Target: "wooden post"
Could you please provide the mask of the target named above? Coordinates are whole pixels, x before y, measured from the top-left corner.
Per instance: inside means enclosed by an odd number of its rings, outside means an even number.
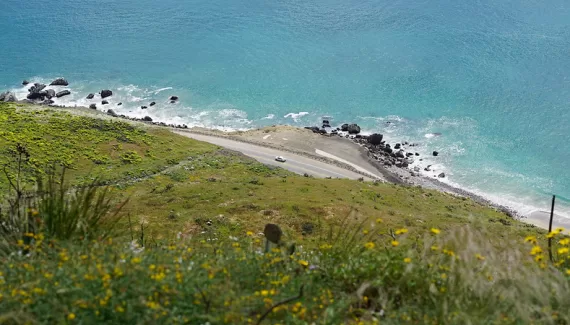
[[[552,231],[552,228],[554,213],[555,200],[556,196],[554,195],[553,194],[552,200],[551,211],[550,215],[549,228],[549,233],[553,232]],[[551,248],[552,242],[552,237],[548,238],[549,257],[551,262],[553,262],[552,247]]]

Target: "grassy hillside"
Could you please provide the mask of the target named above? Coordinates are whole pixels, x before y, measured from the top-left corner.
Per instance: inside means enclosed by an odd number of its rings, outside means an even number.
[[[162,129],[18,105],[0,104],[0,160],[14,176],[13,150],[20,143],[30,153],[27,188],[33,189],[33,175],[44,172],[56,161],[72,168],[67,178],[73,185],[84,184],[97,176],[101,183],[110,184],[115,205],[129,199],[120,213],[119,233],[111,240],[57,240],[45,237],[40,231],[28,235],[33,240],[16,243],[21,249],[33,251],[30,257],[0,256],[0,323],[178,323],[199,324],[278,323],[289,324],[388,323],[477,324],[568,323],[570,285],[566,276],[568,243],[554,234],[554,263],[546,263],[546,233],[510,219],[501,213],[466,199],[419,188],[366,182],[305,178],[280,169],[262,165],[240,154],[188,139]],[[278,224],[285,233],[279,246],[264,254],[265,239],[262,233],[267,223]],[[0,189],[7,193],[8,179],[0,174]]]

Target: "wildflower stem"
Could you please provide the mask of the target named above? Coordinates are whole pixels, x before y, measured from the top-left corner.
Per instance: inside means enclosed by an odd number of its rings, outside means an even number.
[[[286,304],[295,300],[302,298],[303,294],[304,287],[304,283],[300,288],[299,293],[298,295],[284,300],[277,303],[271,306],[259,319],[256,324],[259,325],[272,311],[274,309],[281,305]]]
[[[552,228],[554,212],[555,200],[556,196],[554,195],[553,194],[552,200],[551,211],[550,215],[549,228],[549,233],[551,233],[552,232]],[[549,237],[548,239],[548,243],[549,257],[551,262],[553,262],[552,247],[552,237]]]
[[[210,301],[205,294],[197,284],[195,286],[196,290],[197,289],[201,296],[205,306],[205,313],[208,314],[209,312],[211,302]]]

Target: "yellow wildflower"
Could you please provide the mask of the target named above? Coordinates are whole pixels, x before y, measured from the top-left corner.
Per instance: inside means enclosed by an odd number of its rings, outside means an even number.
[[[537,262],[542,262],[544,258],[542,255],[536,255],[535,260]]]
[[[407,263],[411,263],[412,259],[410,257],[406,257],[405,259],[404,257],[404,262]]]
[[[551,232],[549,232],[546,237],[548,238],[552,238],[556,236],[558,233],[553,231]]]
[[[566,274],[569,275],[570,275],[570,269],[566,269]]]
[[[560,245],[566,246],[570,245],[570,238],[563,238],[565,239],[561,239],[559,242]]]
[[[485,257],[480,254],[476,254],[475,256],[477,259],[482,261],[485,260]]]
[[[564,232],[565,229],[561,227],[556,228],[554,231],[557,235],[558,234]]]
[[[261,290],[260,294],[263,296],[267,296],[269,295],[269,291],[267,290]]]
[[[397,247],[399,244],[399,242],[395,240],[394,239],[391,243],[391,244],[393,247]]]
[[[364,247],[367,249],[373,249],[375,246],[376,245],[372,242],[368,242],[364,244]]]
[[[404,234],[408,232],[408,229],[404,228],[403,228],[396,230],[395,234],[398,235]]]
[[[365,229],[361,231],[363,232],[362,233],[365,235],[366,235],[370,232],[366,229]]]
[[[303,260],[299,260],[298,262],[301,266],[305,267],[309,266],[309,265],[308,261]]]
[[[433,251],[437,251],[441,248],[439,246],[433,245],[432,247],[431,245],[431,250]]]
[[[440,230],[436,228],[432,228],[431,227],[430,232],[436,235],[440,233]]]
[[[324,244],[320,246],[320,249],[325,250],[331,249],[333,246],[329,244]]]
[[[137,264],[141,263],[142,259],[141,261],[141,258],[137,257],[135,257],[131,259],[131,263],[133,264]]]
[[[568,254],[570,250],[568,247],[562,247],[564,248],[559,248],[558,250],[558,254]]]
[[[531,250],[530,254],[534,256],[535,255],[541,254],[542,252],[542,250],[540,246],[534,246]]]
[[[537,241],[536,236],[528,236],[525,238],[525,242],[532,243],[536,245]]]
[[[376,221],[376,223],[381,223],[384,221],[380,218],[377,218]]]
[[[69,320],[73,320],[77,317],[76,316],[74,313],[70,313],[67,315],[67,319]]]
[[[126,310],[121,306],[117,306],[115,309],[117,312],[122,313]]]
[[[251,231],[247,231],[246,234],[248,236],[253,236],[254,233]]]

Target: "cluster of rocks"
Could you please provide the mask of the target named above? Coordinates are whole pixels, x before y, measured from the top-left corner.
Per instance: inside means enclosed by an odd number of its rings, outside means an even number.
[[[356,124],[343,124],[337,128],[331,128],[329,121],[325,119],[321,128],[317,126],[306,127],[304,128],[310,130],[314,133],[330,136],[337,136],[344,137],[351,140],[366,149],[370,158],[382,164],[386,167],[395,167],[411,170],[411,176],[419,176],[421,169],[419,166],[409,167],[414,163],[416,158],[423,162],[423,159],[419,159],[420,153],[413,150],[416,144],[405,142],[390,144],[385,141],[382,134],[361,135],[361,127]],[[433,171],[430,164],[423,169],[426,171]],[[440,153],[434,150],[432,154],[435,158]],[[436,176],[442,178],[446,177],[445,173],[441,173]]]
[[[55,89],[46,89],[47,85],[39,83],[34,83],[28,90],[28,94],[26,97],[28,102],[36,103],[40,104],[49,105],[53,104],[55,102],[51,98],[60,98],[71,94],[70,90],[65,89],[57,92]],[[49,86],[61,87],[62,86],[67,86],[70,84],[63,78],[57,78],[50,83]],[[23,80],[22,85],[26,85],[30,84],[27,80]]]
[[[10,92],[2,92],[4,93],[0,93],[0,102],[14,102],[18,101],[14,93]]]

